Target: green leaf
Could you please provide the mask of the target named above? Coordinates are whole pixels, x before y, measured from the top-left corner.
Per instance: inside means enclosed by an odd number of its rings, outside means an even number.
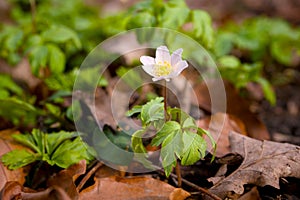
[[[79,136],[79,133],[77,132],[70,132],[60,131],[60,132],[48,134],[44,134],[46,135],[46,148],[47,154],[51,155],[56,148],[64,141]]]
[[[58,74],[64,71],[66,62],[65,54],[62,52],[60,48],[59,48],[55,45],[47,45],[47,46],[49,53],[49,66],[52,73]]]
[[[201,10],[196,10],[192,11],[192,19],[195,37],[198,38],[202,39],[202,41],[208,48],[212,47],[214,38],[214,32],[211,23],[211,19],[210,15],[206,12]]]
[[[144,125],[146,125],[157,120],[161,120],[164,119],[164,107],[163,102],[162,104],[163,99],[162,97],[158,97],[150,101],[143,106],[141,110],[141,119]]]
[[[78,121],[82,116],[83,111],[82,110],[81,105],[79,100],[75,100],[71,103],[73,104],[69,107],[68,108],[66,112],[66,117],[67,115],[68,119],[75,121]]]
[[[40,153],[43,151],[39,149],[34,140],[31,134],[13,134],[12,137],[13,138],[18,142],[21,144],[30,148],[34,151],[38,153]]]
[[[181,160],[181,164],[184,165],[191,165],[198,161],[199,159],[204,157],[205,156],[205,152],[207,147],[206,142],[201,136],[195,133],[189,131],[185,131],[183,134],[184,148],[184,152]]]
[[[34,123],[37,116],[37,115],[41,113],[41,111],[34,107],[30,104],[22,100],[11,97],[7,98],[0,99],[0,115],[1,116],[13,122],[13,124],[17,125],[21,123],[26,124],[32,124]]]
[[[44,40],[46,41],[58,43],[65,43],[69,41],[72,41],[76,47],[76,48],[80,49],[81,47],[81,43],[76,32],[69,28],[61,26],[54,26],[49,29],[45,31],[41,34]]]
[[[211,160],[212,161],[213,161],[215,157],[215,153],[216,151],[217,145],[214,139],[210,133],[209,131],[203,129],[198,127],[197,131],[197,135],[198,134],[201,136],[205,135],[209,137],[211,144],[214,150],[213,156]]]
[[[270,104],[274,106],[276,103],[276,96],[271,85],[266,79],[262,78],[258,78],[256,81],[260,84],[263,90],[265,97],[270,103]]]
[[[161,152],[162,164],[164,168],[166,176],[168,177],[170,174],[174,166],[175,167],[176,166],[177,158],[180,158],[182,154],[184,149],[184,145],[183,141],[182,134],[181,130],[177,130],[168,135],[165,139],[162,144]]]
[[[153,167],[152,163],[146,158],[148,158],[147,151],[144,146],[142,140],[142,136],[145,132],[147,130],[143,129],[140,129],[142,130],[138,130],[132,135],[131,142],[132,149],[135,154],[134,155],[134,159],[141,163],[146,167],[150,169],[154,168]]]
[[[127,23],[127,29],[131,29],[145,27],[153,27],[155,25],[156,21],[155,17],[150,13],[148,12],[142,12],[131,15],[131,16]]]
[[[174,132],[175,132],[181,129],[181,127],[179,123],[175,121],[169,121],[165,123],[161,129],[157,132],[156,136],[152,139],[151,144],[151,145],[155,146],[159,146],[166,138],[166,137]]]
[[[271,44],[271,53],[272,57],[274,57],[278,62],[287,66],[290,66],[292,63],[293,49],[295,49],[295,47],[291,44],[289,44],[286,40],[280,41],[276,40],[278,41],[273,41]]]
[[[85,159],[88,163],[92,160],[94,159],[94,154],[93,150],[84,143],[80,137],[77,137],[76,139],[72,141],[70,140],[66,140],[60,145],[58,147],[50,158],[53,162],[55,164],[60,167],[64,168],[68,168],[71,165],[77,163],[81,160]]]
[[[226,33],[221,32],[218,34],[217,35],[214,47],[214,51],[217,57],[223,56],[230,53],[232,51],[233,47],[233,42],[234,34],[225,32]]]
[[[130,117],[131,116],[135,114],[140,113],[142,109],[142,106],[141,105],[137,105],[135,106],[130,110],[126,112],[126,116]]]
[[[29,164],[32,163],[37,160],[37,157],[32,153],[25,150],[14,150],[4,154],[1,158],[2,163],[8,167],[8,169],[13,170],[20,168]]]
[[[189,14],[190,10],[189,9],[184,2],[185,1],[172,1],[165,5],[165,9],[163,13],[162,14],[160,23],[163,28],[168,28],[177,30],[178,29],[187,21]]]
[[[190,128],[194,129],[197,129],[198,127],[195,122],[195,121],[192,117],[188,117],[183,123],[182,128],[185,129],[192,129]]]
[[[19,28],[13,28],[12,27],[11,32],[7,37],[4,43],[4,47],[6,48],[11,52],[13,52],[17,50],[17,49],[22,43],[24,35],[23,31]]]
[[[144,153],[146,154],[147,152],[143,144],[142,140],[142,136],[145,132],[145,129],[142,129],[137,131],[132,135],[131,144],[132,148],[135,153]]]
[[[45,146],[46,148],[46,140],[45,135],[41,130],[37,129],[33,129],[31,133],[31,135],[33,139],[34,142],[39,150],[38,153],[42,154],[43,157],[46,151]]]
[[[240,60],[234,56],[222,56],[218,61],[220,66],[225,68],[236,69],[241,65]]]
[[[182,126],[184,122],[185,121],[189,118],[191,117],[185,112],[178,108],[168,108],[168,113],[170,113],[171,117],[172,120],[174,121],[178,121],[181,125]]]
[[[0,75],[0,89],[4,89],[12,92],[18,95],[21,95],[23,91],[22,88],[19,87],[12,79],[9,75],[1,74]]]
[[[32,72],[33,74],[37,76],[39,75],[39,71],[41,67],[46,67],[47,62],[48,58],[48,48],[45,46],[36,46],[32,48],[29,54],[29,61],[31,66]]]

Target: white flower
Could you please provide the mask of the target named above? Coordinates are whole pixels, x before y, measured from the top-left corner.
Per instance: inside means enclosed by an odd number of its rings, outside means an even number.
[[[179,75],[184,69],[188,67],[188,63],[186,61],[182,60],[181,55],[183,51],[183,49],[182,48],[175,50],[171,56],[168,49],[166,46],[161,46],[157,48],[156,53],[156,58],[155,58],[148,56],[141,56],[140,60],[143,65],[142,67],[145,72],[154,77],[153,79],[151,80],[156,81],[164,79],[167,81]]]

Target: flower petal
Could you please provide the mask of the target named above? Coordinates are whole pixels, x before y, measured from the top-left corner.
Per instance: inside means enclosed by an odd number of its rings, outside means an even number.
[[[175,69],[175,71],[174,71],[177,77],[186,67],[187,69],[188,65],[187,61],[180,61],[180,62],[176,64]]]
[[[147,65],[154,65],[155,63],[155,59],[153,57],[147,56],[142,56],[140,57],[140,61],[144,66]]]
[[[151,79],[155,82],[156,81],[157,81],[165,79],[167,81],[171,81],[169,80],[171,79],[166,76],[163,76],[159,77],[155,77]]]
[[[168,62],[169,64],[171,60],[171,58],[168,48],[165,46],[161,46],[157,48],[156,52],[156,56],[155,60],[157,64],[160,62],[164,63],[164,61]]]
[[[152,76],[156,76],[154,74],[154,65],[142,65],[143,70],[147,73]]]
[[[176,50],[176,52],[175,50],[171,56],[171,65],[174,66],[179,62],[182,61],[181,56],[181,55],[183,51],[183,49],[181,48],[179,49]]]

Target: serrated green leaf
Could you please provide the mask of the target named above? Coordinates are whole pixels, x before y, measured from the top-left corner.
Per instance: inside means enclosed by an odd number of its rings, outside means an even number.
[[[127,22],[126,28],[129,29],[139,28],[144,27],[153,27],[155,25],[156,21],[155,17],[150,13],[148,12],[138,12],[140,13],[136,13],[130,16],[129,20]]]
[[[214,139],[210,133],[210,132],[201,128],[198,128],[197,130],[197,134],[199,134],[201,136],[205,135],[209,137],[211,144],[214,150],[213,156],[211,160],[212,161],[213,161],[215,157],[215,153],[216,151],[217,145]]]
[[[192,117],[188,117],[183,123],[182,128],[185,129],[192,129],[190,128],[194,129],[197,129],[198,127],[195,122],[195,121]]]
[[[198,38],[202,39],[203,43],[205,43],[208,48],[212,47],[214,38],[214,32],[211,23],[211,19],[210,15],[206,12],[201,10],[193,10],[192,13],[192,19],[195,37]]]
[[[152,169],[153,167],[152,163],[146,158],[148,158],[147,151],[144,146],[142,140],[142,136],[145,132],[145,129],[140,129],[142,130],[138,130],[132,135],[131,142],[132,149],[134,153],[134,159],[141,163],[147,168]]]
[[[41,113],[41,111],[34,107],[30,104],[22,100],[11,97],[7,98],[0,99],[0,115],[1,116],[13,122],[13,124],[14,124],[18,125],[19,123],[30,124],[34,123],[35,119],[36,119],[37,115]]]
[[[72,141],[70,140],[66,140],[60,145],[58,147],[50,158],[56,165],[63,168],[67,168],[71,165],[80,162],[78,161],[85,159],[89,164],[89,161],[93,160],[94,158],[93,154],[91,153],[91,149],[84,143],[80,137],[77,137],[76,139]]]
[[[47,46],[49,53],[49,66],[52,73],[58,74],[64,71],[66,62],[65,54],[63,53],[61,49],[54,45],[47,45]]]
[[[165,169],[165,173],[167,177],[169,176],[174,166],[175,167],[176,166],[177,158],[180,158],[182,155],[184,149],[184,145],[183,141],[182,134],[181,130],[177,130],[168,135],[162,143],[161,154],[163,168]]]
[[[47,154],[51,155],[56,148],[64,141],[79,136],[79,133],[77,132],[72,132],[60,131],[60,132],[48,134],[44,134],[46,135],[46,148]]]
[[[163,102],[162,104],[163,99],[162,97],[158,97],[150,101],[143,106],[142,105],[141,114],[141,119],[144,125],[146,125],[157,120],[161,120],[164,119],[164,107]]]
[[[152,139],[151,144],[151,145],[155,146],[159,146],[166,138],[166,137],[174,132],[175,132],[181,129],[181,127],[179,123],[175,121],[169,121],[165,123],[161,129],[157,132],[156,136]]]
[[[41,150],[37,147],[35,142],[32,136],[33,135],[27,134],[13,134],[12,137],[14,139],[18,142],[30,148],[36,152],[39,153],[41,153]]]
[[[162,13],[161,20],[160,22],[162,27],[167,28],[176,29],[174,30],[181,28],[182,25],[187,21],[189,14],[190,10],[189,9],[185,4],[184,1],[180,1],[181,4],[178,4],[179,1],[177,1],[172,2],[168,3],[170,4],[166,4],[164,12]]]
[[[72,41],[76,47],[76,48],[80,49],[81,47],[81,43],[78,37],[76,32],[69,28],[61,26],[54,26],[49,29],[45,31],[41,34],[43,39],[46,41],[60,43],[65,43],[69,41]]]
[[[135,106],[130,110],[126,112],[126,116],[130,117],[131,116],[135,114],[140,113],[142,109],[142,106],[141,105],[137,105]]]
[[[46,67],[46,66],[48,59],[48,48],[45,46],[36,46],[32,48],[29,54],[29,60],[32,71],[33,74],[37,76],[39,75],[39,71],[41,67]]]
[[[184,150],[184,152],[181,160],[181,164],[184,165],[191,165],[198,161],[199,159],[204,157],[207,146],[206,141],[199,135],[195,133],[189,131],[185,131],[183,134]]]
[[[45,146],[46,148],[45,134],[41,131],[38,129],[33,129],[31,133],[31,135],[33,139],[35,144],[39,150],[38,152],[43,155],[44,155],[46,151]]]
[[[29,164],[32,163],[37,160],[37,158],[33,153],[29,152],[26,150],[14,150],[5,154],[1,157],[1,161],[2,161],[4,165],[8,166],[8,169],[13,170],[20,168]]]

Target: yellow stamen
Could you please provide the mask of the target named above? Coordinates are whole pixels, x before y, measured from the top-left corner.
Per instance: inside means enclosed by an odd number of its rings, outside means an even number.
[[[172,67],[170,63],[166,61],[165,60],[162,64],[162,62],[158,62],[154,67],[154,74],[159,77],[164,76],[165,76],[169,75],[172,71]]]

